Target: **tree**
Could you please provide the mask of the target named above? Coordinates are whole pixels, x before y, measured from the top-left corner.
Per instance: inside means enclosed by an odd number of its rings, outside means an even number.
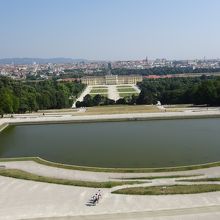
[[[92,101],[94,106],[97,106],[101,104],[103,100],[101,95],[99,94],[97,95],[95,95]]]
[[[216,104],[217,100],[216,102],[217,96],[217,92],[215,86],[212,81],[207,80],[209,81],[204,81],[199,85],[197,90],[195,94],[195,103],[198,104],[206,104],[211,105]]]
[[[0,107],[0,115],[2,119],[4,115],[4,113],[3,108],[2,110]]]
[[[9,78],[0,76],[0,106],[1,110],[5,113],[20,112],[32,111],[36,111],[39,109],[45,109],[64,108],[72,106],[71,100],[68,98],[72,96],[77,96],[84,88],[86,86],[78,82],[64,83],[59,83],[53,80],[48,80],[37,82],[26,82],[16,81]]]
[[[91,95],[90,96],[89,94],[85,96],[83,100],[84,104],[84,105],[88,107],[93,106],[93,101]]]
[[[2,89],[0,93],[0,103],[1,109],[4,111],[2,112],[8,113],[12,113],[13,111],[13,96],[11,92],[7,87],[6,89]]]

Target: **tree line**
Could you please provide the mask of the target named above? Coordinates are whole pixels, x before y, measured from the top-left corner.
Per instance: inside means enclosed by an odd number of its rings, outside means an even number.
[[[133,95],[122,98],[116,101],[109,99],[105,96],[99,95],[94,96],[88,95],[85,96],[83,102],[76,102],[76,107],[86,107],[103,105],[126,104],[130,105],[155,104],[159,101],[163,104],[192,104],[199,105],[220,106],[220,77],[211,77],[201,76],[203,77],[187,78],[176,78],[154,79],[146,79],[138,85],[142,92],[137,96]],[[54,109],[67,108],[71,106],[73,102],[86,86],[78,82],[70,82],[62,83],[52,80],[29,82],[16,81],[6,77],[0,77],[0,115],[7,113],[22,113],[36,111],[40,109]]]
[[[199,105],[220,106],[220,77],[211,77],[201,76],[203,77],[189,78],[173,78],[167,79],[145,80],[139,84],[141,91],[137,100],[137,104],[155,104],[158,100],[163,104],[190,104]]]
[[[203,77],[189,78],[176,78],[154,79],[146,79],[142,82],[137,84],[141,90],[141,93],[137,96],[134,95],[121,98],[117,101],[111,100],[101,95],[97,95],[93,97],[89,95],[85,96],[83,102],[77,102],[76,105],[78,107],[86,107],[102,105],[112,105],[117,104],[138,105],[149,104],[147,105],[155,104],[159,101],[163,104],[190,104],[199,105],[220,106],[220,77],[211,77],[201,76]]]
[[[105,105],[117,105],[117,104],[121,105],[125,104],[129,105],[136,104],[136,99],[137,101],[138,96],[133,95],[118,99],[117,101],[110,99],[102,95],[98,94],[94,96],[92,96],[88,94],[88,95],[85,96],[82,102],[78,101],[76,102],[76,106],[77,108],[82,107],[102,106]]]
[[[191,67],[152,67],[154,68],[142,69],[126,69],[120,68],[116,69],[112,69],[111,72],[114,75],[134,75],[134,74],[146,76],[149,75],[167,75],[178,74],[197,73],[213,73],[220,72],[220,68],[198,68],[194,69]]]
[[[144,76],[153,75],[171,75],[175,74],[200,73],[216,73],[220,72],[220,68],[195,68],[195,69],[191,67],[152,67],[154,68],[140,69],[131,69],[121,68],[111,69],[111,74],[116,75],[140,75]],[[89,76],[92,74],[90,73],[85,73],[83,69],[74,69],[76,70],[69,69],[65,69],[63,73],[58,76],[53,76],[54,79],[75,78],[81,78],[84,76]],[[109,73],[109,69],[107,68],[100,68],[102,69],[93,70],[92,75],[95,76],[103,76]],[[32,79],[37,77],[35,76],[29,76]]]
[[[70,107],[72,105],[73,101],[84,88],[86,86],[77,82],[60,83],[54,80],[48,80],[37,82],[27,82],[18,81],[5,77],[0,77],[0,115],[7,113],[22,113],[36,111],[40,109],[58,109]]]

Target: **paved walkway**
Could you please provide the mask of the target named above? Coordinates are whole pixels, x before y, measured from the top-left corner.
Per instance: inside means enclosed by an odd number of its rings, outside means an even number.
[[[180,219],[193,219],[194,213],[198,213],[199,219],[219,219],[220,192],[206,193],[187,195],[146,196],[141,196],[121,195],[111,194],[111,189],[102,189],[103,198],[98,206],[92,207],[88,207],[84,204],[97,189],[90,188],[67,186],[14,179],[0,176],[0,219],[4,220],[25,219],[45,217],[74,216],[79,216],[72,219],[86,219],[82,215],[92,220],[92,215],[102,215],[103,219],[127,219],[128,214],[115,214],[120,213],[129,213],[130,219],[147,219],[151,218],[168,219],[177,219],[176,216]],[[0,162],[10,168],[15,168],[41,175],[63,178],[98,181],[103,181],[115,178],[125,177],[161,175],[176,175],[203,174],[208,177],[220,177],[220,168],[216,167],[200,170],[166,173],[130,174],[100,173],[96,173],[83,171],[65,170],[59,168],[47,167],[35,163],[36,162]],[[0,124],[10,122],[14,123],[19,122],[46,122],[88,120],[92,120],[126,118],[151,118],[160,117],[164,118],[190,116],[190,117],[201,116],[219,116],[220,112],[218,108],[205,111],[198,109],[196,111],[192,109],[185,112],[144,113],[140,114],[92,115],[94,116],[72,116],[68,115],[56,117],[21,117],[9,119],[5,118],[0,120]],[[157,185],[174,183],[174,179],[158,179],[143,185]],[[169,210],[168,215],[162,210]],[[149,215],[153,210],[155,215]],[[181,214],[179,210],[183,211]]]
[[[89,121],[109,120],[122,119],[161,119],[180,118],[189,117],[193,118],[200,117],[220,117],[220,108],[209,108],[208,110],[203,108],[190,108],[185,110],[181,110],[177,112],[164,112],[142,113],[136,113],[118,114],[114,114],[92,115],[58,115],[54,116],[54,115],[49,116],[49,115],[45,116],[43,115],[39,116],[34,114],[30,115],[22,114],[24,115],[18,115],[13,118],[0,118],[0,126],[5,123],[37,123],[60,122],[66,122]]]
[[[134,88],[139,94],[141,91],[138,87],[137,85],[131,85],[133,89]]]
[[[102,86],[107,88],[108,90],[108,98],[116,101],[121,98],[120,97],[119,94],[117,90],[117,86],[121,86],[119,85],[97,85],[92,86],[87,86],[85,90],[82,93],[78,99],[73,103],[72,108],[75,108],[76,106],[76,102],[78,101],[82,102],[84,97],[88,94],[90,94],[91,91],[93,87]],[[140,93],[140,89],[135,85],[131,84],[127,84],[128,87],[132,87],[133,88],[139,93]],[[123,86],[126,86],[126,84],[123,84]],[[98,94],[103,94],[101,93],[97,93]],[[92,93],[92,94],[96,94],[96,93]],[[127,93],[126,91],[125,93]]]
[[[99,204],[93,207],[89,207],[85,205],[87,201],[97,190],[97,189],[43,183],[9,178],[0,176],[0,219],[5,220],[26,219],[54,217],[63,217],[57,219],[68,219],[68,216],[76,216],[72,219],[98,219],[106,220],[117,219],[129,219],[126,217],[130,216],[130,219],[146,219],[145,217],[177,216],[180,215],[185,217],[186,214],[191,214],[199,213],[203,218],[207,212],[212,220],[218,214],[219,217],[220,196],[220,192],[207,193],[188,195],[147,196],[135,196],[111,194],[109,189],[102,189],[103,196]]]
[[[88,94],[89,94],[92,88],[93,87],[87,86],[81,94],[76,100],[73,104],[72,107],[73,108],[77,107],[76,106],[76,102],[78,101],[82,102],[84,97]]]
[[[193,220],[197,219],[201,220],[205,220],[209,219],[214,220],[219,220],[220,218],[220,207],[219,205],[216,205],[212,206],[207,206],[188,208],[177,209],[165,210],[154,211],[132,212],[125,213],[109,214],[91,215],[85,216],[80,216],[49,218],[44,218],[32,219],[35,220],[116,220],[114,219],[121,220],[144,220],[144,219],[148,220],[152,219],[156,220],[178,220],[176,219],[181,220]]]
[[[119,93],[118,93],[116,85],[108,85],[108,98],[113,100],[116,101],[119,99],[120,99]]]

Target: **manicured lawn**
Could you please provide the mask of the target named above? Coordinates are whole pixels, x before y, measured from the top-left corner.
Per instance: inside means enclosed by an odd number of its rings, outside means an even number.
[[[202,193],[209,192],[220,191],[220,185],[216,184],[201,184],[197,185],[181,185],[161,186],[141,187],[133,187],[121,189],[114,191],[113,193],[119,194],[138,195],[161,195],[180,194],[189,194]]]
[[[87,115],[98,114],[116,114],[131,113],[135,113],[152,112],[159,112],[159,109],[155,106],[149,105],[151,106],[139,105],[110,105],[108,106],[104,106],[88,107],[86,112],[81,114]]]
[[[206,178],[192,179],[181,179],[177,181],[186,182],[220,182],[220,177],[215,178],[215,177],[211,178]]]
[[[166,176],[154,176],[140,177],[124,178],[122,179],[125,180],[149,180],[158,179],[162,179],[166,178],[164,179],[171,178],[182,178],[193,177],[202,176],[200,175],[170,175]]]
[[[133,88],[119,88],[117,89],[120,94],[122,92],[127,93],[136,93],[137,91]]]
[[[107,93],[108,91],[108,89],[93,89],[89,92],[92,93]]]
[[[111,188],[115,186],[119,186],[129,184],[133,184],[142,183],[144,182],[136,181],[117,181],[99,182],[83,181],[79,180],[59,179],[60,178],[47,177],[34,174],[20,170],[14,169],[0,169],[0,175],[2,176],[15,178],[19,179],[30,180],[39,182],[43,182],[57,184],[66,185],[79,186],[83,187],[102,188]]]
[[[107,89],[107,87],[105,86],[94,86],[91,88],[96,89]]]

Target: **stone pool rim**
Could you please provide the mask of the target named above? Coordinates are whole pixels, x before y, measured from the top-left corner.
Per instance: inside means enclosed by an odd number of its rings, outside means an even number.
[[[111,168],[83,166],[74,165],[55,162],[50,161],[42,158],[40,157],[16,157],[12,158],[0,158],[0,163],[9,162],[30,161],[32,161],[42,165],[58,168],[65,169],[75,170],[92,172],[96,172],[117,173],[154,173],[169,172],[188,171],[216,167],[220,166],[220,161],[213,162],[200,164],[181,166],[168,167],[152,168],[123,168]]]
[[[18,121],[14,121],[13,122],[14,118],[2,118],[5,119],[9,119],[6,121],[1,123],[1,118],[0,121],[0,132],[1,132],[9,126],[30,125],[36,125],[57,124],[61,124],[82,123],[89,123],[110,122],[119,122],[140,121],[144,121],[165,120],[172,120],[203,119],[220,118],[220,113],[216,113],[218,114],[207,114],[179,115],[157,115],[148,117],[142,116],[126,117],[98,118],[89,118],[91,119],[85,118],[77,119],[71,118],[58,120],[61,118],[57,119],[56,117],[49,120],[26,120],[27,118],[21,118],[24,120]],[[37,119],[35,118],[28,118],[30,119]],[[122,115],[124,114],[119,114]],[[94,115],[97,116],[99,115]],[[106,115],[101,115],[104,116]]]

